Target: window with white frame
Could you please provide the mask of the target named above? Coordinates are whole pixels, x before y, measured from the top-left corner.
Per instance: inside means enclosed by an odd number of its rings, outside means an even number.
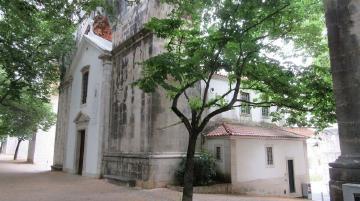
[[[250,94],[245,92],[241,92],[241,98],[240,98],[243,103],[241,103],[241,114],[245,114],[249,115],[250,113],[251,108],[249,104],[247,103],[250,102]]]
[[[272,166],[274,165],[273,154],[273,147],[271,146],[267,146],[266,149],[266,156],[267,166]]]
[[[269,111],[270,107],[262,107],[262,116],[265,117],[269,117]]]

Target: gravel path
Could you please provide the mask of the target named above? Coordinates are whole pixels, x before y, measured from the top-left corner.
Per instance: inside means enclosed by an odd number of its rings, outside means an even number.
[[[11,157],[0,155],[0,201],[181,201],[181,194],[177,192],[166,189],[143,190],[110,184],[103,180],[92,179],[58,172],[49,172],[46,167],[41,167],[20,162],[11,161]],[[267,198],[263,197],[248,197],[228,195],[195,195],[194,201],[300,201],[300,199]]]

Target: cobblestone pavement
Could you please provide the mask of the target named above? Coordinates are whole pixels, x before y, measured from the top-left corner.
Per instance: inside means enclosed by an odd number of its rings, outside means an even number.
[[[0,155],[0,201],[181,201],[181,194],[177,192],[166,189],[143,190],[114,185],[102,180],[88,178],[57,172],[49,172],[46,168],[28,164],[24,162],[12,162],[8,156]],[[194,196],[194,201],[300,201],[300,199],[291,199],[260,197],[248,197],[228,195],[202,195],[198,194]]]

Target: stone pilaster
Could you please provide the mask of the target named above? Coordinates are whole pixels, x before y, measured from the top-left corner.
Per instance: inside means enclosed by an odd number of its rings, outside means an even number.
[[[103,73],[101,89],[101,95],[100,112],[101,110],[100,128],[99,132],[101,135],[99,139],[99,160],[100,160],[98,164],[102,165],[98,168],[101,168],[100,172],[103,174],[103,169],[104,169],[102,161],[103,159],[103,154],[105,151],[106,147],[108,147],[107,142],[108,137],[110,130],[109,131],[110,125],[110,98],[112,71],[112,57],[110,51],[99,56],[99,59],[101,59],[103,64]]]
[[[59,88],[59,98],[57,118],[56,131],[55,141],[54,154],[54,163],[51,170],[62,171],[65,155],[65,149],[67,137],[68,128],[69,120],[68,122],[69,117],[70,101],[71,96],[72,82],[72,76],[62,83],[62,84]]]
[[[330,164],[330,193],[332,201],[343,201],[342,188],[342,184],[347,183],[360,183],[360,92],[360,1],[356,0],[326,0],[326,18],[328,31],[331,62],[335,95],[336,99],[336,107],[337,119],[339,127],[339,135],[341,151],[341,156],[335,162]]]

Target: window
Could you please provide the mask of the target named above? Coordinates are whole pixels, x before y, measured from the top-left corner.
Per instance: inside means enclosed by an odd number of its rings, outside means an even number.
[[[219,147],[216,147],[216,160],[221,160],[221,147],[217,146]]]
[[[262,107],[262,116],[265,117],[269,117],[269,107]]]
[[[89,71],[85,71],[84,73],[83,71],[82,84],[82,96],[81,103],[84,104],[87,102],[87,97],[88,87]]]
[[[360,194],[356,193],[354,195],[354,201],[360,201]]]
[[[267,165],[270,166],[274,165],[273,156],[273,147],[269,147],[271,146],[267,147],[266,148],[266,153],[267,161]]]
[[[249,104],[247,103],[242,103],[241,106],[241,114],[250,114],[250,109],[251,109]],[[250,95],[249,93],[241,92],[241,100],[243,101],[250,102]]]

